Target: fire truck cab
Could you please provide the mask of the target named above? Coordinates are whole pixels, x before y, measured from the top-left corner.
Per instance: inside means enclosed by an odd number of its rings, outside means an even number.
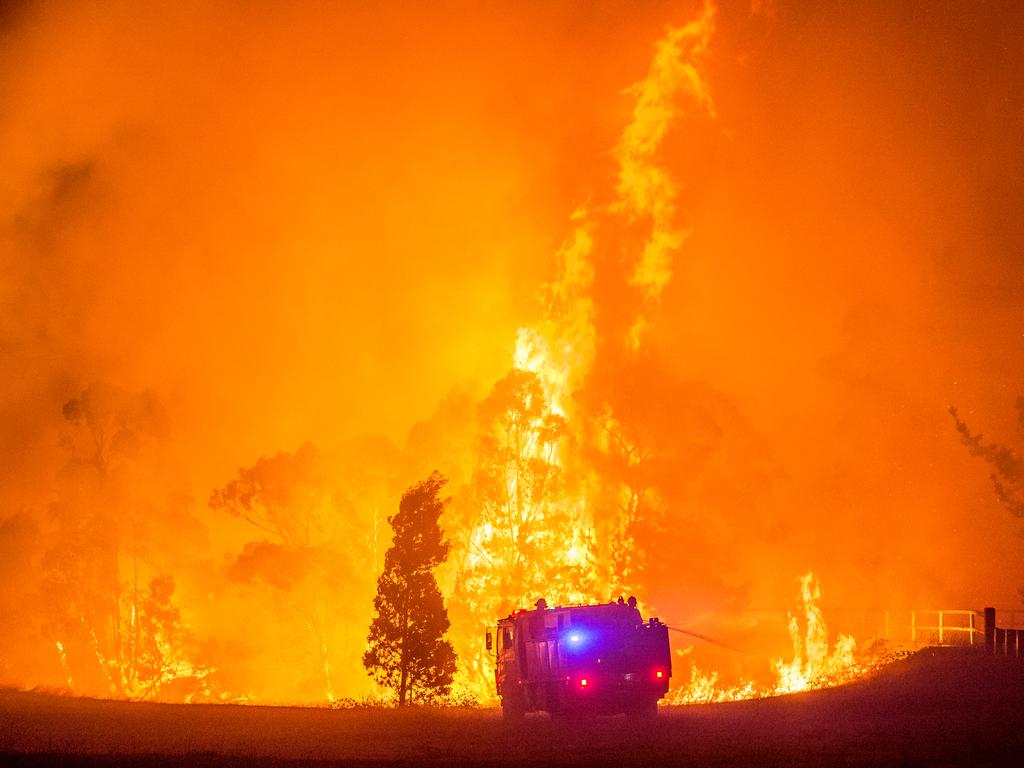
[[[518,610],[498,622],[495,637],[487,633],[487,648],[495,653],[495,683],[506,719],[517,720],[529,712],[546,711],[553,717],[626,713],[627,717],[644,718],[657,716],[657,701],[667,693],[671,674],[671,659],[667,627],[656,618],[644,622],[638,610],[619,603],[548,608],[539,600],[536,610]]]

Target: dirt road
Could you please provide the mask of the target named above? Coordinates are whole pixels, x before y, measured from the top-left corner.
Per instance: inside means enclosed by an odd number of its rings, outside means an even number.
[[[14,692],[0,692],[0,765],[268,766],[273,765],[445,765],[728,766],[1024,766],[1024,664],[967,652],[927,651],[893,665],[876,678],[837,689],[756,701],[662,709],[656,723],[635,727],[619,716],[566,727],[539,715],[516,727],[507,727],[496,710],[415,709],[404,711],[373,709],[342,710],[212,705],[163,705],[87,700]]]

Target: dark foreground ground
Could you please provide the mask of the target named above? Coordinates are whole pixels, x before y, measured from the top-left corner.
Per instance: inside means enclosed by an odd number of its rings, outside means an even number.
[[[0,766],[74,765],[79,766],[257,766],[554,765],[607,766],[1024,766],[1024,663],[960,651],[925,651],[889,667],[876,678],[836,689],[765,700],[663,709],[655,723],[633,726],[620,717],[567,726],[537,715],[520,726],[507,727],[495,710],[340,710],[209,705],[165,705],[99,701],[0,691]]]

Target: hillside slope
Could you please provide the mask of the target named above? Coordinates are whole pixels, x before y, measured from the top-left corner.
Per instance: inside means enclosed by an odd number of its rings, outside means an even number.
[[[1024,765],[1024,663],[987,657],[980,653],[937,649],[920,652],[883,670],[876,677],[839,688],[763,700],[663,709],[656,723],[634,727],[619,717],[566,726],[538,716],[509,729],[495,710],[381,709],[340,710],[216,705],[168,705],[89,700],[11,691],[0,693],[0,762],[6,765],[121,765],[158,766],[184,764],[201,766],[354,764],[358,765],[477,764],[542,765],[838,766],[857,765],[913,766]]]

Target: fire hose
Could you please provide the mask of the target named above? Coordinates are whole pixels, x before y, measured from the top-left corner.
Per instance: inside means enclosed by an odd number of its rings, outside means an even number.
[[[706,642],[723,648],[730,651],[747,655],[751,655],[747,652],[699,633],[689,630],[669,625],[664,625],[670,630],[696,638]]]

